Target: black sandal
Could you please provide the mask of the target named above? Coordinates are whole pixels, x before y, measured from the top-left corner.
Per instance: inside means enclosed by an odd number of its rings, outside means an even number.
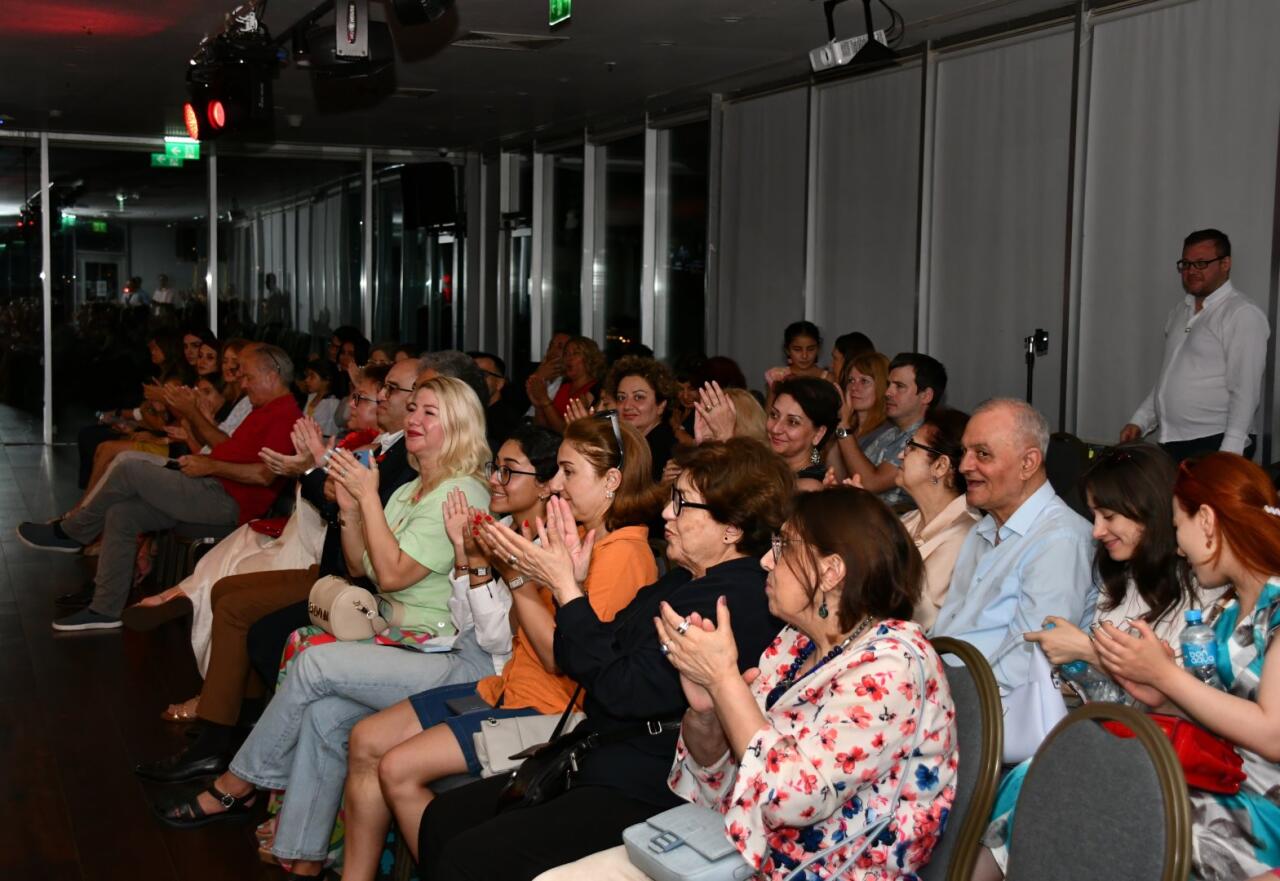
[[[249,814],[256,803],[256,791],[240,798],[220,791],[211,783],[207,788],[190,795],[184,800],[157,807],[157,814],[164,823],[175,828],[195,828],[223,820],[242,819]],[[223,806],[224,810],[216,813],[206,813],[199,803],[198,796],[202,793],[208,793]]]

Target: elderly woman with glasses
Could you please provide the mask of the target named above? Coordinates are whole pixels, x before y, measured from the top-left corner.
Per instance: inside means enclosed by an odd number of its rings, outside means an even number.
[[[679,802],[665,785],[680,719],[689,700],[654,631],[654,618],[666,607],[685,617],[713,616],[718,601],[733,610],[739,656],[755,660],[777,632],[779,623],[769,614],[758,556],[767,550],[794,490],[794,478],[784,462],[759,441],[737,438],[676,450],[681,473],[671,488],[663,515],[671,571],[645,589],[612,621],[603,621],[583,598],[582,583],[595,564],[591,533],[580,539],[561,502],[552,501],[541,545],[489,528],[490,541],[514,558],[522,571],[551,586],[561,606],[556,614],[555,659],[561,669],[583,686],[586,717],[579,730],[594,735],[597,746],[583,756],[567,793],[538,805],[497,814],[496,801],[505,781],[497,777],[451,791],[433,801],[423,817],[419,846],[421,878],[527,879],[553,867],[613,845],[626,827]]]

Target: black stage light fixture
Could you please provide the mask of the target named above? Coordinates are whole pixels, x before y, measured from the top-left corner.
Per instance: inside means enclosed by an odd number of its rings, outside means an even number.
[[[184,124],[190,136],[200,140],[211,140],[227,134],[270,137],[273,130],[273,81],[279,70],[280,51],[256,16],[237,17],[234,13],[227,31],[203,40],[190,62],[187,72],[188,101],[183,108]]]
[[[453,5],[453,0],[390,0],[390,4],[398,21],[403,25],[410,26],[433,22],[445,14]]]

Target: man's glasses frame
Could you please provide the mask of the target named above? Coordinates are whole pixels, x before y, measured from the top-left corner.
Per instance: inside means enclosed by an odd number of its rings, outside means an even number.
[[[1223,260],[1228,259],[1229,255],[1222,255],[1209,260],[1194,260],[1196,261],[1181,260],[1177,261],[1176,266],[1178,272],[1183,273],[1190,269],[1194,269],[1198,271],[1202,271],[1212,264]]]
[[[387,381],[383,381],[379,386],[380,391],[385,391],[389,396],[396,392],[412,393],[415,390],[411,387],[403,387]]]

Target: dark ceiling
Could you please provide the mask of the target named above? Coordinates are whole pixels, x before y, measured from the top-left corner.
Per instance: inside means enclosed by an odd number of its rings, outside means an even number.
[[[392,94],[364,91],[350,83],[316,92],[310,74],[298,68],[283,69],[275,85],[277,140],[312,143],[458,149],[623,117],[638,119],[644,110],[695,102],[711,93],[805,74],[808,50],[826,41],[821,3],[802,0],[577,0],[570,23],[549,29],[546,0],[457,0],[456,8],[435,24],[400,28],[380,0],[372,0],[373,17],[392,20],[397,52]],[[0,111],[10,128],[155,136],[180,132],[185,65],[204,33],[219,29],[235,0],[0,0],[0,24],[6,40],[0,63]],[[1064,0],[897,0],[895,5],[907,21],[906,46],[1015,20],[1061,6]],[[452,43],[478,31],[557,38],[548,48],[526,51],[473,48]],[[315,5],[316,0],[270,0],[263,18],[273,33],[280,33]],[[860,3],[850,0],[837,9],[837,30],[842,37],[863,33]],[[877,28],[889,19],[877,0]]]

